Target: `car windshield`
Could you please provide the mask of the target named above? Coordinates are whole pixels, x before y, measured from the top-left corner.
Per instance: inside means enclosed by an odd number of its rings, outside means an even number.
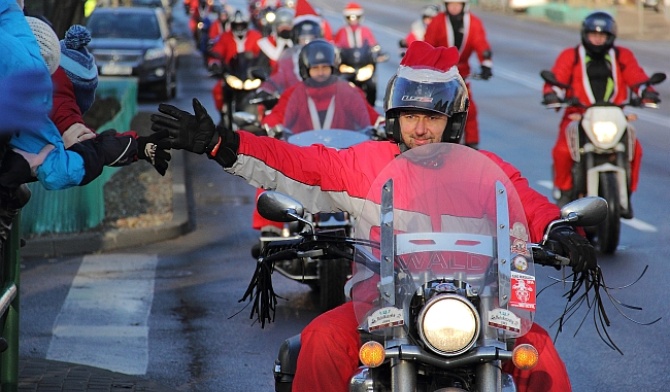
[[[148,39],[160,39],[161,35],[158,21],[154,14],[150,13],[107,13],[95,14],[92,14],[87,26],[91,32],[92,38],[115,38]]]

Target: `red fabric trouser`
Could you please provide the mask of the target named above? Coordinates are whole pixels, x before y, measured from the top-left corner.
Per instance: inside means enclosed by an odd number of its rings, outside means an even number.
[[[350,378],[359,366],[358,353],[360,338],[352,302],[347,303],[322,314],[313,320],[301,333],[301,350],[298,358],[297,369],[293,383],[292,392],[347,392]],[[529,371],[521,371],[507,362],[503,369],[513,376],[519,392],[570,392],[571,387],[566,367],[558,354],[548,333],[537,324],[533,324],[531,330],[525,335],[517,339],[517,344],[530,343],[538,350],[540,360],[537,366]]]
[[[552,151],[554,176],[554,186],[563,191],[571,190],[573,186],[571,169],[572,171],[573,162],[568,145],[566,134],[566,130],[571,121],[568,118],[564,117],[561,123],[557,139]],[[640,165],[643,153],[641,146],[638,140],[636,139],[634,155],[630,163],[631,169],[631,193],[637,190],[639,178]]]

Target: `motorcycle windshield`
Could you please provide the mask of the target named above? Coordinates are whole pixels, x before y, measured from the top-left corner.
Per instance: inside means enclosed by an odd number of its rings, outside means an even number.
[[[306,84],[297,84],[286,103],[283,125],[295,134],[309,130],[328,129],[344,129],[357,130],[369,127],[372,123],[365,98],[360,89],[352,87],[349,83],[344,80],[333,77],[327,84],[311,87]]]
[[[349,130],[335,129],[327,129],[323,130],[312,130],[293,135],[288,138],[288,142],[300,146],[308,146],[316,144],[321,144],[325,146],[340,149],[347,148],[364,141],[369,140],[369,136],[364,133]]]
[[[428,282],[449,284],[455,281],[468,283],[484,305],[480,313],[482,325],[496,328],[509,337],[521,336],[530,329],[535,309],[535,277],[533,259],[527,248],[529,233],[522,204],[510,180],[499,166],[478,151],[456,144],[438,143],[412,149],[398,156],[382,171],[374,182],[357,218],[354,231],[356,239],[368,241],[369,245],[357,246],[353,274],[349,287],[357,318],[362,329],[377,334],[393,335],[393,329],[409,325],[410,304],[413,296]]]

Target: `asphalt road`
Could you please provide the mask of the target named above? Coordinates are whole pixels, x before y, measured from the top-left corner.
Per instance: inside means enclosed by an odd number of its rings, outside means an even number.
[[[185,163],[192,196],[196,230],[177,239],[123,251],[66,258],[24,260],[22,273],[21,356],[61,358],[65,351],[71,360],[119,371],[134,372],[182,390],[198,392],[272,390],[272,368],[277,349],[285,338],[299,332],[317,313],[309,288],[277,276],[274,288],[282,297],[275,322],[262,330],[248,318],[249,309],[239,302],[255,267],[249,252],[258,235],[249,228],[255,190],[202,156],[188,155]],[[644,152],[640,189],[634,197],[636,222],[623,226],[621,246],[614,256],[599,258],[609,285],[618,288],[634,281],[648,264],[650,270],[634,285],[612,291],[618,300],[645,308],[641,311],[624,311],[642,322],[664,317],[659,323],[644,327],[619,314],[613,305],[607,305],[612,325],[608,331],[624,353],[623,357],[599,340],[590,315],[579,329],[579,319],[569,323],[555,344],[567,365],[575,391],[663,390],[670,380],[666,367],[669,311],[665,298],[670,269],[665,260],[670,251],[669,154],[670,82],[658,87],[665,102],[657,111],[641,111],[637,125]],[[473,81],[474,96],[480,108],[481,147],[495,152],[519,167],[537,189],[549,196],[550,153],[560,116],[541,107],[539,70],[550,67],[561,48],[577,44],[578,34],[573,30],[520,20],[507,15],[481,12],[494,50],[494,78],[489,81]],[[365,18],[393,59],[379,67],[379,81],[384,84],[398,64],[394,46],[418,13],[420,3],[388,2],[366,3],[369,11]],[[186,51],[180,63],[178,96],[171,103],[188,110],[192,97],[198,97],[213,114],[211,91],[214,81],[208,77],[198,56]],[[633,49],[648,72],[667,70],[670,46],[667,42],[620,41]],[[565,305],[562,286],[553,285],[539,296],[537,321],[554,333],[557,327],[552,324]],[[337,0],[322,5],[334,28],[342,22],[337,12],[344,2]],[[549,286],[560,273],[553,270],[539,270],[539,287]],[[155,110],[157,102],[145,99],[139,109]]]

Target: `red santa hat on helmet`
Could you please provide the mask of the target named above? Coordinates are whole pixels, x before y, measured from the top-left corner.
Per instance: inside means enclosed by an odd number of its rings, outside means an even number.
[[[295,7],[295,16],[293,20],[294,25],[307,20],[315,21],[316,23],[320,23],[321,19],[317,14],[315,10],[310,3],[306,0],[297,0]]]
[[[401,61],[397,74],[400,76],[417,81],[424,78],[433,79],[437,81],[449,80],[459,76],[457,65],[459,58],[458,50],[454,47],[434,47],[424,41],[414,41],[410,45]]]
[[[362,17],[364,13],[362,6],[357,3],[353,2],[349,2],[345,7],[343,11],[343,15],[346,17],[353,16]]]

